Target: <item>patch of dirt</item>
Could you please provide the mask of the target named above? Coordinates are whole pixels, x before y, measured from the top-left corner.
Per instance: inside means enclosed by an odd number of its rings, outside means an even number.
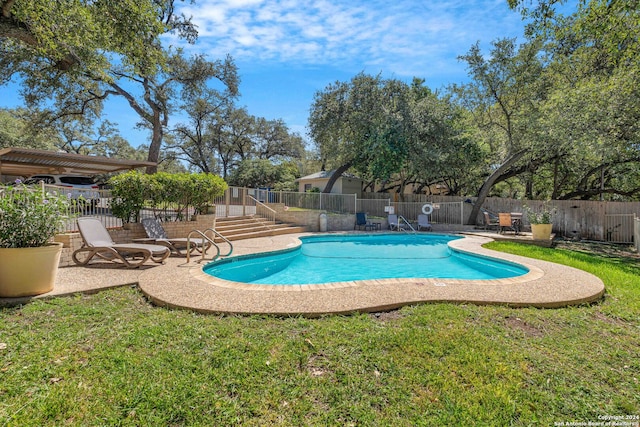
[[[634,246],[626,244],[613,244],[601,242],[564,240],[555,240],[554,245],[556,248],[569,250],[614,258],[627,258],[640,260],[640,254],[635,250]]]
[[[505,318],[506,325],[512,329],[522,331],[525,335],[535,337],[544,337],[544,331],[529,324],[520,318],[513,316],[509,316]]]
[[[403,318],[404,316],[405,315],[401,314],[399,310],[391,310],[393,311],[385,312],[379,312],[371,313],[371,316],[375,319],[383,322],[387,321],[391,321]]]
[[[627,324],[623,320],[615,318],[610,317],[603,313],[599,311],[593,312],[593,316],[596,320],[604,322],[611,325],[623,325]]]
[[[326,363],[326,357],[321,354],[316,355],[312,355],[309,359],[306,366],[306,370],[308,371],[311,376],[317,377],[325,375],[328,372],[325,367]]]

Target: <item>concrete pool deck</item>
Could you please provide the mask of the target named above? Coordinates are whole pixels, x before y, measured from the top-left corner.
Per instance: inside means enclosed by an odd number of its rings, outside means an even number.
[[[188,309],[204,313],[301,315],[316,316],[335,313],[370,312],[389,310],[410,304],[430,302],[444,302],[506,305],[516,307],[560,307],[592,302],[601,298],[605,290],[603,282],[599,278],[581,270],[547,262],[488,250],[480,246],[492,240],[486,236],[466,235],[464,239],[454,241],[449,244],[456,249],[516,262],[529,268],[530,272],[518,278],[487,280],[425,279],[386,279],[314,285],[279,286],[253,285],[226,281],[204,274],[198,257],[193,257],[188,264],[185,258],[170,257],[164,265],[148,264],[140,269],[126,269],[107,264],[59,268],[54,291],[34,298],[46,298],[81,293],[91,293],[108,288],[126,285],[137,285],[152,302],[160,306]],[[300,244],[298,237],[314,233],[302,233],[235,241],[233,256],[250,254],[294,247]],[[0,298],[0,306],[9,306],[29,302],[29,298]]]

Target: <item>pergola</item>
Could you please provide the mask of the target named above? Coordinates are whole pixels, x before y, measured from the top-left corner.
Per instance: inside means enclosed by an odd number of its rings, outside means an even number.
[[[20,148],[5,148],[0,150],[0,182],[3,175],[26,176],[37,174],[69,174],[92,175],[115,172],[122,170],[141,168],[155,165],[156,163],[146,161],[126,160],[117,159],[100,156],[89,156],[72,153],[56,152],[43,150]]]

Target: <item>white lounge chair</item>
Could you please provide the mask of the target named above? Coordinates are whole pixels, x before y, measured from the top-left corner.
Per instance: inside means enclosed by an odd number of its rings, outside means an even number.
[[[73,261],[79,265],[86,265],[96,256],[101,259],[123,265],[129,268],[137,268],[141,266],[149,259],[157,263],[164,263],[164,261],[171,253],[170,249],[166,246],[137,243],[120,243],[116,244],[112,239],[108,231],[99,219],[90,217],[77,218],[78,229],[83,240],[83,246],[79,249],[73,252],[72,257]],[[78,254],[87,254],[82,260],[78,258]]]

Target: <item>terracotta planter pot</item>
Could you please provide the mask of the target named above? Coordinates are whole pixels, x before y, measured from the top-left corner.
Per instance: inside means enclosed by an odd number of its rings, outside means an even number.
[[[53,243],[43,247],[21,248],[0,248],[0,297],[7,298],[16,297],[33,296],[49,292],[53,289],[63,245],[62,243]]]
[[[551,236],[552,224],[531,224],[531,227],[533,240],[549,240]]]

